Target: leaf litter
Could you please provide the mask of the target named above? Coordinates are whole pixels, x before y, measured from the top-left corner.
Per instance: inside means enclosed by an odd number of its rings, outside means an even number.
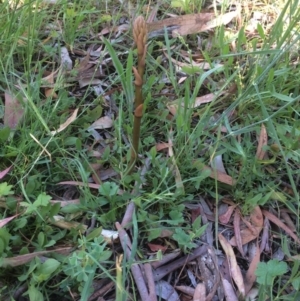
[[[136,197],[133,192],[122,223],[116,222],[115,226],[118,231],[104,230],[108,241],[115,240],[118,235],[127,259],[135,262],[130,268],[137,287],[144,300],[157,300],[157,296],[169,300],[225,300],[238,300],[239,295],[244,296],[251,292],[256,280],[256,269],[261,259],[262,252],[266,252],[271,258],[270,231],[277,228],[278,234],[287,233],[298,245],[300,241],[296,233],[291,211],[277,213],[272,207],[272,213],[258,206],[251,208],[250,215],[244,215],[241,208],[234,200],[223,198],[217,204],[209,198],[196,200],[196,204],[186,204],[186,215],[192,215],[192,223],[201,215],[202,223],[207,225],[205,234],[196,239],[196,246],[188,255],[175,248],[169,238],[172,232],[167,235],[160,234],[154,241],[146,243],[151,252],[164,251],[162,259],[147,257],[147,252],[142,255],[154,261],[142,264],[137,255],[133,253],[132,228]],[[106,99],[109,104],[105,109],[101,117],[93,120],[88,120],[87,129],[93,131],[102,142],[102,146],[98,146],[98,142],[88,145],[89,151],[99,152],[100,158],[106,150],[112,148],[108,140],[112,137],[110,130],[113,126],[112,114],[118,115],[119,109],[108,95],[120,91],[119,87],[112,87],[113,83],[109,78],[112,67],[111,59],[96,42],[83,52],[75,47],[72,52],[66,47],[62,47],[60,55],[61,73],[72,87],[72,93],[81,96],[84,90],[93,86],[96,95]],[[182,36],[212,30],[221,25],[228,25],[234,18],[239,19],[241,12],[240,8],[216,17],[215,13],[188,14],[158,21],[149,21],[147,26],[152,38],[157,38],[166,29],[170,37]],[[187,106],[181,98],[177,98],[172,88],[166,87],[166,92],[161,89],[160,94],[174,93],[175,100],[165,103],[165,107],[176,119],[179,106],[200,111],[201,119],[201,106],[217,103],[223,95],[234,96],[236,91],[227,90],[219,91],[223,83],[216,85],[215,91],[211,92],[212,83],[220,79],[214,79],[203,83],[202,95],[195,97],[195,101]],[[225,171],[229,167],[224,165],[222,155],[216,155],[209,166],[197,159],[192,163],[197,172],[211,178],[216,182],[235,188],[239,174],[239,170],[230,175]],[[175,66],[180,67],[176,76],[179,86],[189,79],[188,70],[200,74],[204,70],[212,69],[211,63],[205,61],[186,63],[187,55],[175,59],[163,50],[164,62],[168,61]],[[178,166],[175,154],[180,151],[175,148],[175,143],[169,138],[168,142],[157,141],[155,145],[156,151],[161,152],[163,160],[167,161],[167,155],[171,160],[170,169],[173,173],[176,188],[183,192],[186,184]],[[4,124],[12,129],[16,129],[24,115],[24,107],[11,93],[5,92],[5,107]],[[1,266],[17,266],[26,264],[36,257],[40,258],[51,253],[71,254],[73,247],[56,248],[45,251],[5,258]],[[55,215],[51,223],[62,229],[75,229],[83,234],[89,229],[83,221],[78,222],[60,215]],[[262,122],[260,132],[257,136],[258,143],[255,158],[263,161],[267,157],[268,134],[265,126]],[[46,97],[58,98],[55,87],[59,72],[55,71],[44,77]],[[88,183],[80,181],[69,180],[58,182],[57,186],[87,187],[97,190],[103,185],[92,177]],[[111,35],[111,40],[127,33],[129,26],[125,24],[116,27],[104,27],[98,36]],[[79,109],[78,106],[66,121],[59,126],[57,130],[50,132],[54,137],[75,123]],[[81,203],[80,199],[62,200],[50,200],[54,204],[58,202],[62,206]],[[218,240],[222,247],[218,250],[212,232],[217,230],[214,224],[219,221]],[[112,181],[121,177],[117,171],[102,179]],[[17,215],[1,219],[0,223],[3,227],[18,216]],[[109,286],[103,286],[99,290],[104,294],[110,291],[115,284],[111,282]],[[80,64],[74,65],[72,57],[75,53]],[[255,25],[247,28],[249,32],[256,33]],[[10,171],[9,167],[1,173],[4,177]],[[123,195],[124,189],[118,189],[116,194]],[[196,50],[190,55],[197,61]],[[247,262],[247,268],[245,268],[240,257]],[[254,255],[252,257],[251,242],[253,242]],[[218,63],[217,67],[223,67],[224,63]],[[173,134],[173,130],[167,134],[170,138]],[[140,187],[147,185],[146,179]],[[263,240],[259,246],[259,239]],[[216,287],[222,282],[222,286]],[[278,238],[273,234],[274,239]]]

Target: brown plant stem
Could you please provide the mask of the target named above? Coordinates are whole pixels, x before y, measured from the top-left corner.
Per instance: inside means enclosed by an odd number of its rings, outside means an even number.
[[[135,115],[134,119],[133,130],[133,136],[131,154],[130,169],[130,171],[132,171],[137,158],[138,153],[139,141],[140,134],[141,118],[137,118]]]
[[[132,140],[131,157],[129,165],[129,173],[131,173],[137,160],[140,135],[141,120],[143,113],[143,98],[142,91],[143,81],[143,77],[145,69],[145,59],[147,48],[146,44],[147,36],[147,28],[146,23],[143,17],[139,16],[135,21],[133,27],[133,37],[135,42],[137,46],[137,50],[138,58],[137,68],[133,67],[133,71],[135,76],[135,109],[134,116],[133,133]]]

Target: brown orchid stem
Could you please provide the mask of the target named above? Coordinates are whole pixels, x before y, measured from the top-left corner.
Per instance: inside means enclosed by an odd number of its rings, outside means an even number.
[[[137,46],[137,50],[138,58],[137,69],[133,66],[133,70],[135,77],[135,108],[134,115],[133,134],[132,139],[131,158],[129,166],[129,173],[131,173],[135,165],[136,160],[137,160],[140,135],[141,121],[143,113],[143,98],[142,91],[143,81],[143,77],[145,69],[145,60],[147,48],[146,44],[147,36],[147,26],[145,21],[143,17],[139,16],[135,21],[133,27],[133,37],[135,42]]]

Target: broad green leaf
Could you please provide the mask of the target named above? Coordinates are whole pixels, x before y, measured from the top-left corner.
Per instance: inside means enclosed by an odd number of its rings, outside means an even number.
[[[48,205],[50,200],[51,200],[51,197],[45,194],[46,193],[41,193],[38,197],[36,201],[32,204],[37,207],[40,206],[46,206]]]
[[[298,278],[295,278],[292,280],[292,284],[295,290],[298,291],[300,290],[300,277],[296,277]]]
[[[201,222],[201,216],[198,216],[194,221],[192,225],[192,228],[194,232],[197,230],[199,230]]]
[[[0,129],[0,141],[3,142],[7,140],[9,138],[10,132],[11,131],[9,127],[7,126]]]
[[[280,276],[286,273],[287,271],[287,265],[285,262],[281,262],[277,260],[271,260],[266,263],[263,262],[259,263],[255,273],[257,277],[257,281],[259,284],[266,285],[272,285],[275,277]]]
[[[155,229],[151,229],[151,231],[149,231],[148,237],[148,241],[151,241],[157,238],[158,237],[160,237],[162,230],[163,229],[157,228]]]
[[[87,235],[86,240],[89,241],[93,240],[95,238],[100,236],[102,231],[102,227],[101,227],[94,229],[92,232]]]
[[[5,196],[13,194],[13,191],[10,189],[12,189],[12,185],[7,185],[7,182],[2,182],[4,183],[0,183],[0,197],[3,196]]]
[[[6,228],[0,228],[0,238],[3,244],[3,248],[4,248],[2,251],[8,246],[11,235],[10,234]]]
[[[106,182],[102,184],[99,189],[100,194],[102,194],[104,196],[110,197],[116,195],[118,191],[119,188],[118,185],[113,182]]]
[[[45,242],[45,234],[42,232],[41,231],[38,235],[38,243],[41,248],[44,244]]]
[[[102,262],[108,260],[111,256],[112,252],[108,250],[102,252],[99,254],[98,254],[97,258],[99,262]]]
[[[43,263],[40,266],[37,270],[38,272],[46,275],[50,275],[59,267],[60,263],[60,262],[55,259],[51,258],[49,259],[48,259]]]
[[[169,215],[171,219],[171,220],[168,221],[168,223],[173,225],[177,225],[184,222],[183,215],[182,217],[182,212],[181,212],[177,210],[173,210],[171,211],[170,211]]]
[[[32,285],[31,285],[28,290],[29,297],[30,301],[42,301],[44,300],[43,295],[37,288]]]
[[[182,228],[177,228],[176,227],[175,232],[172,237],[178,243],[181,248],[185,251],[188,249],[191,249],[197,246],[196,244],[192,242],[192,240],[191,236],[185,233]]]

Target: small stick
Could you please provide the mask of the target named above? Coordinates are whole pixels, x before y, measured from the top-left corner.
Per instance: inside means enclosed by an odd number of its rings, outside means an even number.
[[[143,275],[141,271],[140,265],[136,263],[137,264],[133,263],[130,268],[136,284],[140,295],[143,301],[154,301],[150,299],[150,298],[146,284]],[[119,233],[120,241],[124,252],[127,258],[127,259],[131,259],[131,251],[128,245],[131,244],[130,239],[125,231],[117,221],[115,224],[117,229]]]
[[[149,263],[145,263],[144,265],[145,275],[147,281],[149,293],[149,297],[151,301],[157,301],[156,291],[155,288],[155,284],[153,276],[152,268],[150,264]]]
[[[167,265],[161,267],[157,269],[153,272],[154,276],[154,281],[158,281],[162,279],[165,276],[176,269],[193,260],[200,256],[201,256],[207,253],[207,248],[204,244],[194,250],[191,254],[182,257],[174,261]]]

